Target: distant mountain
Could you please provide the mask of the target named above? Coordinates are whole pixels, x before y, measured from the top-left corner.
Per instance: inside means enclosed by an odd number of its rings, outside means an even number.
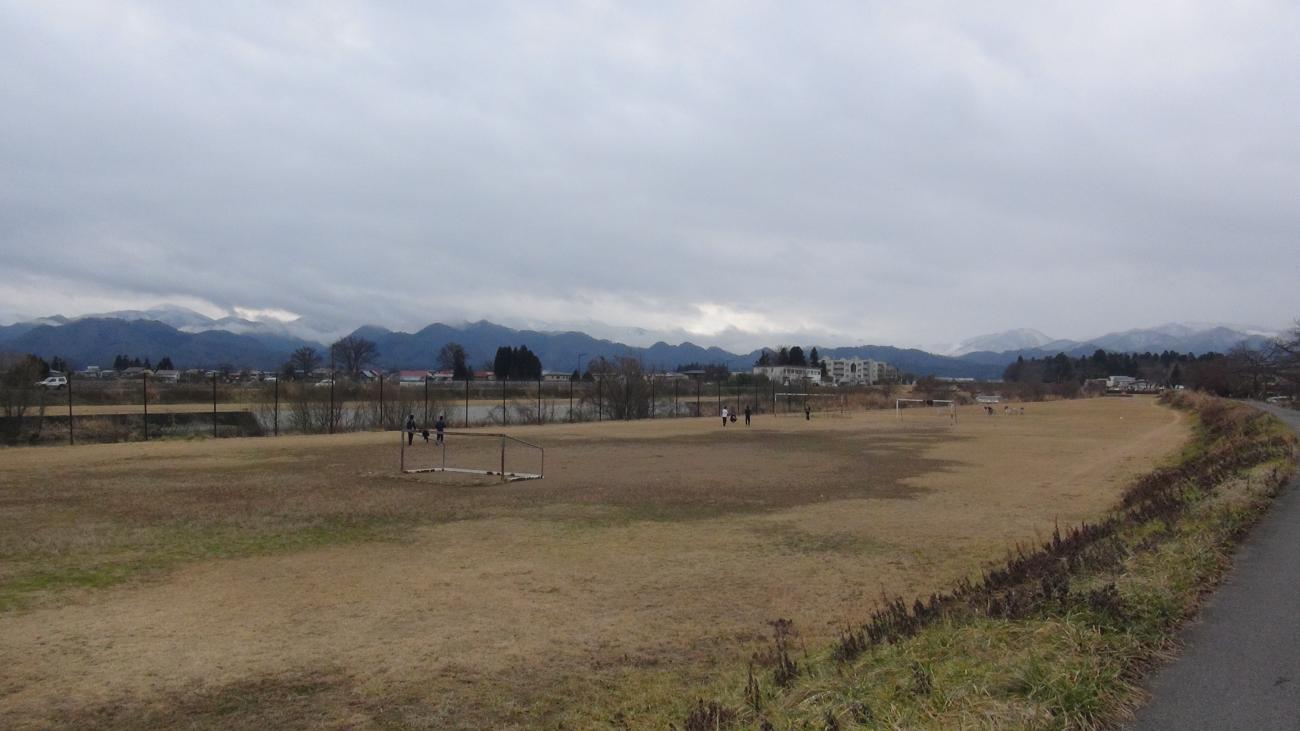
[[[1053,342],[1053,338],[1037,330],[1029,328],[1023,328],[972,337],[938,352],[943,355],[959,356],[978,351],[997,352],[1039,348]]]
[[[110,366],[117,354],[150,359],[155,363],[163,357],[170,357],[178,367],[213,367],[221,364],[268,369],[276,368],[286,360],[287,354],[307,341],[291,339],[273,341],[220,331],[186,333],[157,320],[125,320],[106,318],[76,319],[63,325],[41,325],[11,337],[6,333],[0,339],[0,350],[38,354],[46,358],[61,356],[77,367],[92,365]]]
[[[233,317],[214,319],[181,307],[163,307],[140,311],[128,310],[70,319],[58,316],[0,327],[0,350],[36,353],[44,357],[61,356],[78,366],[110,364],[117,353],[155,360],[167,355],[180,367],[208,367],[226,363],[239,367],[276,368],[298,347],[311,346],[323,352],[334,336],[320,337],[329,327],[302,325],[319,336],[311,339],[297,335],[291,323],[255,321]],[[436,365],[438,351],[450,341],[465,346],[472,367],[478,369],[490,364],[498,347],[524,345],[537,354],[546,369],[568,372],[599,357],[637,357],[650,369],[671,370],[686,363],[721,363],[734,370],[748,370],[763,350],[741,353],[684,342],[674,346],[661,341],[644,348],[575,331],[520,330],[482,321],[458,326],[436,323],[410,334],[368,324],[352,333],[376,342],[379,355],[377,365],[387,368],[430,368]],[[1218,324],[1172,323],[1156,327],[1111,333],[1085,341],[1055,340],[1037,330],[1023,329],[974,337],[949,349],[957,356],[879,345],[818,348],[824,357],[863,357],[887,362],[906,373],[952,377],[999,378],[1006,365],[1020,356],[1087,355],[1099,348],[1123,352],[1225,352],[1241,343],[1257,348],[1269,343],[1267,330]]]
[[[1226,352],[1239,345],[1256,348],[1266,346],[1275,334],[1266,336],[1257,329],[1248,330],[1222,325],[1199,327],[1172,323],[1154,328],[1140,329],[1111,333],[1089,340],[1085,345],[1092,346],[1091,351],[1100,348],[1110,351],[1133,352],[1157,352],[1172,350],[1185,353]]]
[[[1098,349],[1117,352],[1162,352],[1167,350],[1185,353],[1226,352],[1239,345],[1255,348],[1265,347],[1278,334],[1262,328],[1246,326],[1205,323],[1168,323],[1160,326],[1109,333],[1082,341],[1052,338],[1038,331],[1030,329],[1013,330],[969,339],[955,346],[947,353],[975,362],[1003,362],[1008,354],[1031,356],[1054,355],[1060,351],[1070,355],[1087,355]]]
[[[148,320],[161,322],[183,332],[194,333],[221,331],[242,335],[250,335],[263,340],[273,346],[284,340],[301,340],[323,345],[332,342],[344,333],[339,328],[326,325],[304,318],[284,322],[276,320],[253,320],[232,316],[212,318],[184,307],[173,305],[162,305],[144,310],[122,310],[85,315],[73,318],[59,316],[18,324],[61,324],[76,320],[89,319]]]

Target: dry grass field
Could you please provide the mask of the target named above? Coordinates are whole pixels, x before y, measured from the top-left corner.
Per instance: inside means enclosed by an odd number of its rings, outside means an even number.
[[[791,619],[807,647],[825,645],[846,623],[862,620],[882,591],[910,595],[941,587],[1001,556],[1008,546],[1103,512],[1128,480],[1177,450],[1190,433],[1186,417],[1146,398],[1029,404],[1025,416],[988,416],[967,408],[954,428],[936,417],[870,412],[846,418],[766,418],[722,429],[714,418],[514,428],[509,433],[546,445],[547,479],[506,485],[396,473],[396,435],[379,433],[0,450],[0,728],[102,725],[133,728],[286,727],[581,728],[662,725],[664,709],[680,708],[691,688],[731,677],[765,641],[772,619]]]

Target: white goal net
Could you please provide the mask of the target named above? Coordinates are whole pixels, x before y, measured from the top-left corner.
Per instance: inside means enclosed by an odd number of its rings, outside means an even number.
[[[927,421],[934,420],[941,420],[945,423],[956,424],[956,410],[954,401],[938,399],[912,399],[896,399],[896,418],[901,422],[911,420],[913,416]]]
[[[405,431],[399,432],[401,442],[399,462],[401,472],[408,474],[445,472],[478,475],[498,476],[504,481],[542,479],[544,474],[544,450],[541,446],[501,433],[464,432],[446,431],[440,439],[434,430],[418,430],[412,435]]]

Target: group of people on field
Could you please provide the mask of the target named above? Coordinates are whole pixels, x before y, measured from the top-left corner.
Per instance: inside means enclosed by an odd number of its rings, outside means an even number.
[[[446,426],[444,416],[440,414],[437,419],[434,425],[435,439],[435,444],[440,445],[444,444],[444,434]],[[413,439],[417,432],[416,422],[413,414],[409,414],[404,426],[406,432],[409,446],[413,444]],[[429,442],[430,436],[428,427],[418,430],[425,442]]]
[[[737,414],[726,407],[722,407],[721,411],[722,425],[725,429],[729,421],[734,424],[738,419]],[[750,405],[747,404],[743,411],[745,425],[748,426],[751,424],[752,412]]]

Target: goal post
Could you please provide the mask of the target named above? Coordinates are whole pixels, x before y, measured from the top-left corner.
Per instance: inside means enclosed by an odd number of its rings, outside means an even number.
[[[954,401],[941,399],[926,399],[898,398],[896,402],[896,419],[901,422],[903,411],[910,408],[923,408],[931,410],[933,414],[947,418],[951,423],[956,424],[956,405]]]
[[[435,432],[416,431],[412,440],[405,430],[398,432],[400,437],[399,468],[403,474],[436,473],[441,472],[493,476],[499,476],[503,482],[543,479],[545,462],[544,447],[503,433],[445,431],[442,440],[438,440]]]

